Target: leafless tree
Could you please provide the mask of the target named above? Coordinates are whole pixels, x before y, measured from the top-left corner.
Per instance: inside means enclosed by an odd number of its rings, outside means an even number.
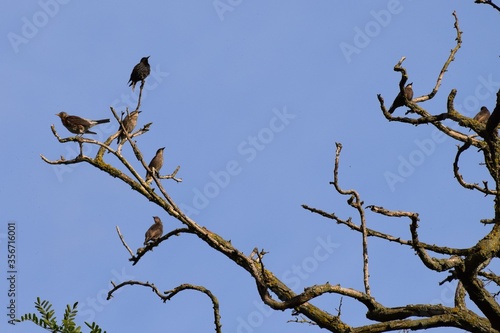
[[[102,142],[80,136],[61,138],[52,125],[52,132],[61,144],[75,142],[80,146],[80,154],[72,159],[50,160],[42,155],[42,159],[48,164],[64,164],[87,163],[129,185],[132,189],[160,207],[182,224],[181,228],[172,230],[134,253],[117,226],[118,236],[129,253],[131,264],[135,265],[144,255],[152,255],[153,248],[175,236],[187,233],[196,235],[200,240],[250,274],[255,281],[261,300],[274,310],[290,309],[295,317],[294,322],[312,324],[332,332],[377,332],[419,330],[438,327],[453,327],[472,332],[500,332],[500,309],[493,286],[500,286],[500,277],[488,268],[491,260],[500,256],[500,139],[497,133],[497,127],[500,121],[500,90],[493,113],[486,123],[480,122],[459,113],[454,107],[455,88],[449,93],[445,113],[433,114],[421,107],[425,102],[432,99],[438,91],[444,76],[462,44],[462,36],[457,15],[453,13],[456,43],[438,75],[436,84],[428,94],[405,101],[406,113],[402,116],[394,116],[388,112],[383,97],[378,95],[381,112],[389,122],[399,122],[417,126],[430,123],[446,135],[460,143],[453,165],[454,175],[460,185],[465,189],[471,189],[495,198],[493,219],[481,221],[490,229],[485,236],[470,248],[453,248],[426,243],[420,240],[418,230],[420,218],[417,212],[393,210],[374,205],[365,206],[360,194],[355,190],[343,188],[339,179],[342,144],[336,143],[335,159],[332,185],[336,192],[348,198],[347,203],[355,210],[356,218],[343,219],[334,213],[307,205],[303,205],[304,209],[327,218],[360,234],[362,239],[363,289],[357,290],[330,283],[308,286],[299,295],[274,275],[265,265],[265,250],[256,248],[250,253],[245,253],[227,240],[188,217],[184,213],[169,195],[161,183],[165,180],[183,181],[177,177],[179,166],[171,174],[162,175],[150,170],[137,143],[133,138],[148,133],[151,123],[132,133],[123,131],[127,138],[123,144],[129,144],[143,169],[137,170],[121,152],[110,145],[119,134],[120,130]],[[421,262],[427,269],[438,272],[448,271],[448,277],[441,283],[457,282],[453,307],[440,304],[410,304],[391,308],[379,302],[370,290],[369,256],[368,237],[373,237],[402,245],[415,251]],[[355,328],[341,318],[340,305],[334,314],[328,313],[333,309],[321,309],[308,302],[326,294],[336,294],[356,301],[366,307],[365,316],[373,323]],[[217,298],[211,291],[202,286],[183,284],[163,293],[153,283],[137,281],[126,281],[112,286],[108,294],[108,300],[119,289],[127,285],[138,285],[150,288],[163,302],[186,290],[196,290],[208,296],[212,302],[215,331],[221,332],[221,317]],[[478,148],[484,158],[484,165],[493,180],[493,185],[486,181],[481,184],[468,183],[459,171],[460,156],[471,147]],[[408,219],[410,223],[408,240],[367,227],[366,217],[367,210],[386,217]],[[394,71],[401,73],[399,88],[402,94],[408,78],[407,70],[403,66],[404,57],[394,66]],[[96,145],[99,149],[95,156],[86,156],[83,152],[83,145]],[[115,156],[125,172],[106,161],[107,156]],[[141,176],[151,172],[154,182],[150,187]],[[112,107],[110,112],[123,129],[123,122]],[[475,3],[488,4],[496,11],[500,9],[490,1],[479,1]],[[144,82],[142,83],[135,112],[139,110]],[[472,310],[466,301],[466,297],[476,306]],[[444,125],[444,120],[452,121],[455,126]],[[466,134],[471,128],[476,134]]]

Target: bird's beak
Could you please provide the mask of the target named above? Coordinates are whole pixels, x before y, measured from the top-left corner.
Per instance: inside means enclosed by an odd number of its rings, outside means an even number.
[[[149,59],[151,57],[149,56],[146,58]]]
[[[409,84],[409,85],[413,85],[413,82],[412,82],[410,83]]]

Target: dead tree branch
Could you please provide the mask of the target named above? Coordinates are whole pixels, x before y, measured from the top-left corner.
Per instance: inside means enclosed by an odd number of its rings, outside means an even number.
[[[352,222],[351,219],[345,220],[341,219],[334,213],[328,213],[322,210],[305,205],[302,205],[303,208],[327,218],[335,220],[338,224],[342,224],[357,232],[361,232],[361,227]],[[413,248],[413,244],[412,240],[407,240],[389,234],[383,233],[373,229],[367,228],[367,235],[387,240],[387,241],[409,246]],[[425,249],[438,253],[448,255],[464,255],[468,253],[468,249],[458,249],[446,247],[442,247],[421,242],[420,246]],[[368,206],[366,207],[377,213],[382,213],[387,216],[394,216],[399,217],[398,212],[388,211],[381,207],[373,206]]]
[[[465,188],[473,190],[474,189],[486,195],[495,195],[498,193],[494,190],[489,190],[487,181],[483,181],[484,187],[480,187],[477,183],[470,184],[465,182],[462,176],[459,172],[459,167],[458,165],[461,154],[471,146],[471,141],[465,143],[461,146],[458,146],[458,150],[453,164],[453,169],[455,177],[460,185]]]
[[[494,1],[488,0],[475,0],[475,3],[482,4],[484,4],[489,5],[495,9],[500,12],[500,7],[494,3],[492,2]]]
[[[116,285],[112,282],[113,287],[108,293],[107,300],[112,299],[113,293],[127,285],[138,285],[150,288],[164,303],[172,299],[176,295],[181,292],[185,290],[193,290],[198,291],[208,296],[212,302],[214,319],[215,331],[217,333],[222,333],[222,326],[220,320],[221,319],[218,299],[210,290],[202,286],[195,285],[189,284],[183,284],[178,286],[171,290],[166,291],[163,293],[159,291],[159,290],[153,283],[129,280]]]
[[[363,264],[363,281],[365,289],[366,294],[370,296],[369,273],[368,241],[367,239],[368,235],[366,224],[365,214],[363,206],[364,202],[360,198],[359,194],[354,190],[344,190],[340,187],[339,182],[338,176],[340,155],[342,148],[342,143],[336,143],[336,148],[334,170],[334,181],[329,183],[333,185],[337,192],[342,195],[348,195],[349,197],[347,203],[352,207],[356,209],[360,218],[360,228],[362,235]]]

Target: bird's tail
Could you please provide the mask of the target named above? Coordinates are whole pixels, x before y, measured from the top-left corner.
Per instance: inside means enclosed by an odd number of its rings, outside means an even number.
[[[95,120],[95,121],[97,124],[108,123],[110,122],[110,119],[102,119],[100,120]]]
[[[98,133],[88,130],[84,133],[89,134],[96,134]]]
[[[397,108],[393,105],[395,104],[391,105],[391,106],[388,111],[391,115],[395,110]]]

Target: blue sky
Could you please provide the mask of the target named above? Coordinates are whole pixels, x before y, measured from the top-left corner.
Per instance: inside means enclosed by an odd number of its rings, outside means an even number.
[[[375,94],[381,93],[389,106],[397,92],[400,77],[392,68],[403,55],[416,97],[431,92],[440,69],[455,44],[452,11],[457,10],[464,41],[435,98],[421,105],[434,114],[444,112],[449,91],[457,88],[456,107],[471,117],[485,104],[492,110],[500,83],[498,67],[499,47],[488,32],[499,30],[498,13],[486,6],[454,1],[255,1],[125,1],[117,2],[44,0],[3,3],[0,15],[2,69],[4,73],[1,146],[3,157],[0,193],[3,202],[0,229],[0,266],[7,277],[6,238],[8,223],[16,223],[17,285],[17,315],[33,311],[36,296],[52,301],[59,315],[67,304],[79,301],[81,311],[77,321],[95,321],[109,332],[152,332],[160,327],[177,332],[213,331],[211,306],[206,296],[186,291],[164,304],[146,288],[125,287],[112,301],[104,301],[111,280],[118,282],[130,279],[154,282],[163,291],[184,283],[204,285],[219,298],[224,332],[315,332],[317,328],[288,322],[291,312],[272,312],[261,303],[251,277],[194,237],[185,235],[164,243],[132,267],[114,228],[118,225],[133,250],[140,246],[154,214],[162,217],[166,232],[181,225],[124,184],[83,163],[64,168],[47,165],[40,158],[40,153],[51,159],[75,157],[75,144],[59,144],[49,129],[53,123],[61,136],[70,136],[55,114],[62,111],[92,119],[111,118],[110,105],[121,111],[135,106],[136,96],[127,85],[131,69],[144,56],[149,55],[153,73],[148,79],[138,125],[154,122],[149,133],[136,139],[147,161],[159,147],[165,147],[164,174],[180,166],[181,184],[166,180],[163,184],[177,203],[185,208],[196,221],[229,240],[246,254],[256,246],[270,252],[265,257],[267,267],[298,291],[312,284],[329,282],[355,288],[362,288],[360,236],[301,208],[304,203],[344,217],[357,216],[331,186],[335,142],[343,142],[340,176],[342,186],[358,190],[366,205],[373,204],[392,209],[420,212],[420,240],[455,247],[470,246],[488,230],[478,220],[492,216],[492,200],[475,192],[462,190],[451,175],[456,142],[437,136],[432,126],[414,127],[384,120]],[[453,286],[437,284],[447,276],[427,271],[410,249],[369,239],[372,294],[388,306],[428,302],[453,303]],[[382,218],[367,212],[369,227],[409,238],[408,221]],[[460,169],[470,183],[490,179],[479,165],[481,155],[470,149],[465,155]],[[341,317],[351,325],[367,324],[363,308],[344,298]],[[4,314],[0,332],[36,331],[31,324],[9,325]],[[338,296],[326,296],[312,302],[335,314]],[[118,124],[99,125],[97,139],[115,133]],[[228,177],[222,177],[229,164],[236,171]],[[388,174],[400,175],[399,182],[389,183]],[[0,280],[2,296],[8,288],[6,279]],[[134,160],[129,146],[122,153]],[[9,300],[2,297],[2,310]]]

